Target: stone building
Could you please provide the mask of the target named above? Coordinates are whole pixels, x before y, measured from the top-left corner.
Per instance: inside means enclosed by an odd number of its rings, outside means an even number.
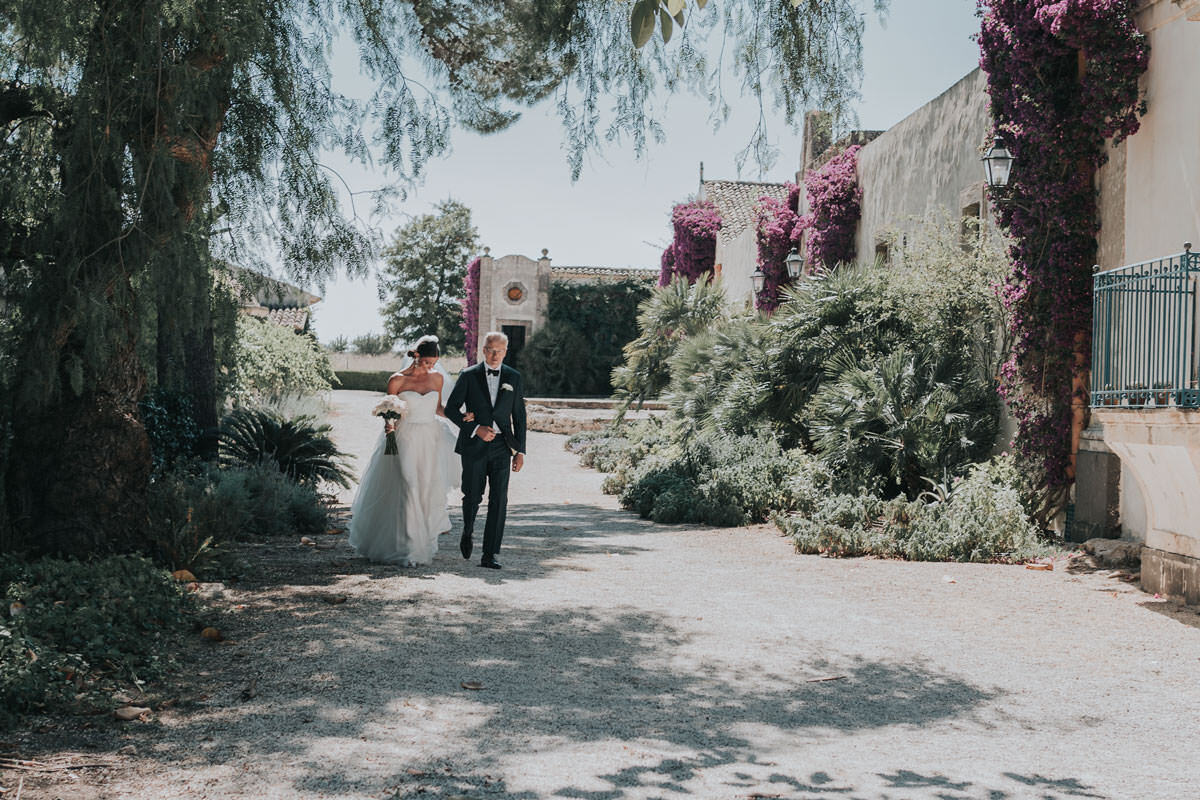
[[[783,201],[787,199],[787,184],[716,180],[704,180],[702,164],[697,200],[712,202],[718,209],[722,222],[717,236],[714,273],[721,277],[728,302],[739,306],[752,303],[752,286],[750,277],[757,265],[756,225],[758,201],[765,196]]]
[[[227,286],[238,302],[240,313],[301,332],[308,331],[311,318],[311,306],[321,301],[321,298],[293,285],[241,267],[226,265],[225,269],[219,274],[217,280]]]
[[[604,281],[637,280],[650,282],[657,279],[658,270],[654,268],[586,266],[553,266],[546,248],[542,250],[540,258],[534,259],[514,253],[495,259],[486,247],[480,259],[478,326],[480,341],[476,343],[478,358],[482,358],[482,335],[490,330],[503,331],[509,338],[509,360],[516,364],[526,341],[547,321],[551,283],[556,282],[573,282],[582,283]]]

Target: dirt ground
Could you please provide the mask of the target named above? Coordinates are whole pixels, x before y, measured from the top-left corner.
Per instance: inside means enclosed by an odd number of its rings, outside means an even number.
[[[532,434],[527,470],[515,477],[499,573],[462,560],[451,534],[430,567],[411,569],[368,564],[351,553],[343,533],[326,534],[312,547],[289,538],[244,545],[245,570],[239,582],[205,587],[226,642],[187,639],[180,675],[148,697],[148,719],[121,723],[104,713],[68,720],[41,719],[0,739],[0,797],[45,798],[590,798],[815,798],[1002,800],[1009,798],[1119,798],[1190,800],[1200,795],[1200,614],[1147,596],[1112,572],[1033,571],[1019,566],[916,563],[800,556],[770,527],[719,529],[653,525],[619,509],[599,488],[603,475],[578,467],[559,435]],[[333,421],[342,447],[365,454],[376,435],[369,393],[338,392]]]

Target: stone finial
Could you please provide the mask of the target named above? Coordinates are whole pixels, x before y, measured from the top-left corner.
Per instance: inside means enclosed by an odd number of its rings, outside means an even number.
[[[490,255],[490,247],[485,246],[485,247],[481,248],[483,249],[483,255],[486,256]]]
[[[544,247],[541,251],[541,255],[543,259],[548,257],[548,249]]]

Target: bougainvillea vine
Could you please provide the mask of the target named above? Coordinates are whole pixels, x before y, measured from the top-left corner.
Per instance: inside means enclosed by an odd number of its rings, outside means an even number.
[[[1143,107],[1137,81],[1148,65],[1149,51],[1145,36],[1135,28],[1132,0],[981,0],[981,66],[987,76],[994,131],[1003,138],[1017,160],[1005,195],[995,204],[998,221],[1011,233],[1013,271],[1002,296],[1011,313],[1014,353],[1002,369],[1003,391],[1018,423],[1017,450],[1033,464],[1041,464],[1048,489],[1061,490],[1074,479],[1072,432],[1082,426],[1090,355],[1091,269],[1097,250],[1098,216],[1094,172],[1106,159],[1105,140],[1117,142],[1137,131]]]
[[[722,222],[719,211],[713,203],[705,201],[694,201],[674,206],[672,214],[674,240],[663,255],[658,286],[666,286],[675,275],[684,276],[692,285],[703,275],[712,273],[715,265],[716,238]]]
[[[468,365],[473,365],[477,360],[478,337],[479,331],[479,295],[481,258],[477,257],[468,264],[466,277],[464,281],[464,296],[461,301],[462,313],[462,321],[460,325],[464,332],[464,346]]]
[[[857,156],[861,146],[852,145],[828,161],[819,169],[805,175],[808,206],[806,224],[809,229],[807,239],[807,256],[809,264],[820,264],[830,269],[838,264],[852,262],[855,256],[855,238],[861,214],[861,193],[856,172]]]
[[[763,291],[755,297],[756,308],[768,313],[773,312],[778,305],[781,288],[790,281],[786,267],[786,259],[793,248],[798,248],[809,218],[798,214],[800,186],[788,183],[786,202],[766,195],[758,200],[756,234],[758,267],[765,276]]]

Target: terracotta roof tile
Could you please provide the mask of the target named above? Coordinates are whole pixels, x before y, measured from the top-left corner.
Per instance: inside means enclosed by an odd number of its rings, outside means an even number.
[[[715,204],[720,212],[722,219],[722,225],[718,235],[720,241],[727,242],[739,236],[743,231],[756,225],[758,200],[765,195],[783,201],[787,200],[787,186],[782,183],[770,183],[712,180],[706,180],[701,183],[702,198]]]
[[[301,331],[306,328],[309,310],[305,308],[276,308],[268,310],[267,319],[271,323]]]
[[[592,266],[561,266],[555,265],[551,267],[551,276],[564,277],[594,277],[600,279],[612,279],[612,280],[657,278],[659,272],[658,268],[642,267],[614,267]]]

